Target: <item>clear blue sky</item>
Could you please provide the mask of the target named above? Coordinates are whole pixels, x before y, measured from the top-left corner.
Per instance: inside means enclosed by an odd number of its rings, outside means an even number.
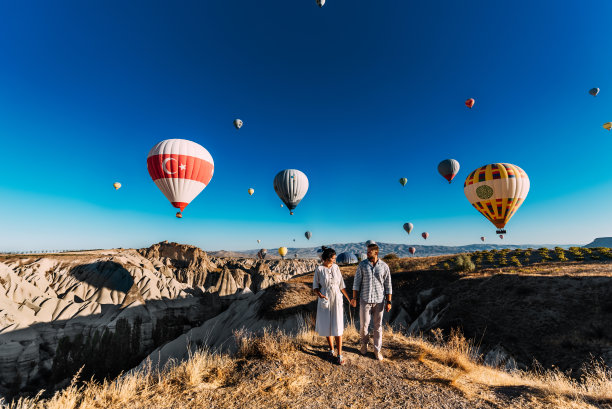
[[[612,175],[611,168],[612,134],[601,127],[612,118],[612,27],[605,18],[612,14],[612,2],[586,2],[396,1],[331,0],[320,10],[314,0],[275,1],[6,1],[0,3],[0,135],[2,155],[0,190],[0,250],[142,247],[164,239],[197,245],[207,250],[256,248],[258,238],[265,247],[314,245],[371,240],[388,242],[450,245],[474,243],[483,234],[495,242],[495,228],[468,203],[461,186],[469,171],[491,162],[510,162],[525,169],[532,184],[527,200],[508,225],[507,243],[587,243],[597,236],[612,236]],[[147,175],[146,154],[155,143],[168,138],[192,139],[207,148],[215,160],[215,174],[210,184],[186,209],[182,220]],[[292,217],[282,208],[272,186],[273,175],[285,168],[298,168],[309,176],[310,190]],[[436,171],[439,160],[455,157],[461,164],[461,171],[451,186]],[[409,220],[416,228],[410,237],[403,232],[401,225]],[[231,124],[237,116],[246,123],[239,132]],[[463,101],[476,98],[474,109],[468,111]],[[602,91],[595,99],[586,92],[598,86]],[[404,189],[397,181],[401,176],[410,180]],[[302,236],[305,229],[314,232],[309,242]],[[422,230],[431,233],[426,243],[419,237]],[[116,180],[124,185],[118,192],[111,187]],[[256,190],[252,198],[245,192],[250,186]]]

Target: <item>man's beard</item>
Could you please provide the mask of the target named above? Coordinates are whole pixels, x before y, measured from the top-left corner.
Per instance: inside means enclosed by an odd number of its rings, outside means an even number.
[[[368,260],[372,262],[374,262],[376,258],[376,256],[374,255],[370,256],[368,256]]]

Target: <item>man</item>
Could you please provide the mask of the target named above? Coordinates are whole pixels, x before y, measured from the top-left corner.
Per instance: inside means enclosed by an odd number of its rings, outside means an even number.
[[[361,354],[366,356],[369,337],[368,328],[371,320],[373,325],[373,339],[375,358],[382,361],[383,357],[381,352],[382,342],[382,326],[383,310],[389,312],[391,308],[391,299],[392,295],[391,276],[390,270],[387,264],[378,258],[379,248],[375,243],[367,245],[367,259],[359,263],[354,279],[353,290],[353,296],[351,302],[351,306],[356,307],[358,296],[360,303],[360,320]]]

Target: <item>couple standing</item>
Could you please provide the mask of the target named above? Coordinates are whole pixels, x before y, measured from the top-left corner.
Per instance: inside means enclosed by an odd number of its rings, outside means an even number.
[[[330,358],[336,356],[334,349],[334,336],[337,349],[337,363],[343,365],[345,361],[342,355],[342,336],[344,328],[344,320],[342,294],[346,297],[352,307],[356,307],[358,299],[360,307],[359,322],[360,320],[361,354],[366,356],[369,337],[369,323],[373,324],[373,340],[375,357],[382,362],[383,358],[381,351],[382,343],[382,326],[383,310],[389,312],[391,308],[392,289],[391,284],[391,275],[388,265],[378,258],[379,248],[376,244],[369,244],[367,248],[367,259],[359,263],[354,279],[352,299],[349,298],[339,267],[335,264],[336,254],[332,248],[326,248],[322,253],[322,264],[315,269],[313,283],[313,290],[319,298],[318,303],[315,329],[319,335],[327,337]]]

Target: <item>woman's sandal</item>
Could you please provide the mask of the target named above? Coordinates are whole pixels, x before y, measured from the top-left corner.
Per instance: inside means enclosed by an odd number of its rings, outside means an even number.
[[[329,350],[328,352],[328,356],[332,359],[335,357],[335,351],[333,350]]]
[[[338,365],[344,365],[346,362],[343,357],[342,355],[338,355],[337,360]]]

